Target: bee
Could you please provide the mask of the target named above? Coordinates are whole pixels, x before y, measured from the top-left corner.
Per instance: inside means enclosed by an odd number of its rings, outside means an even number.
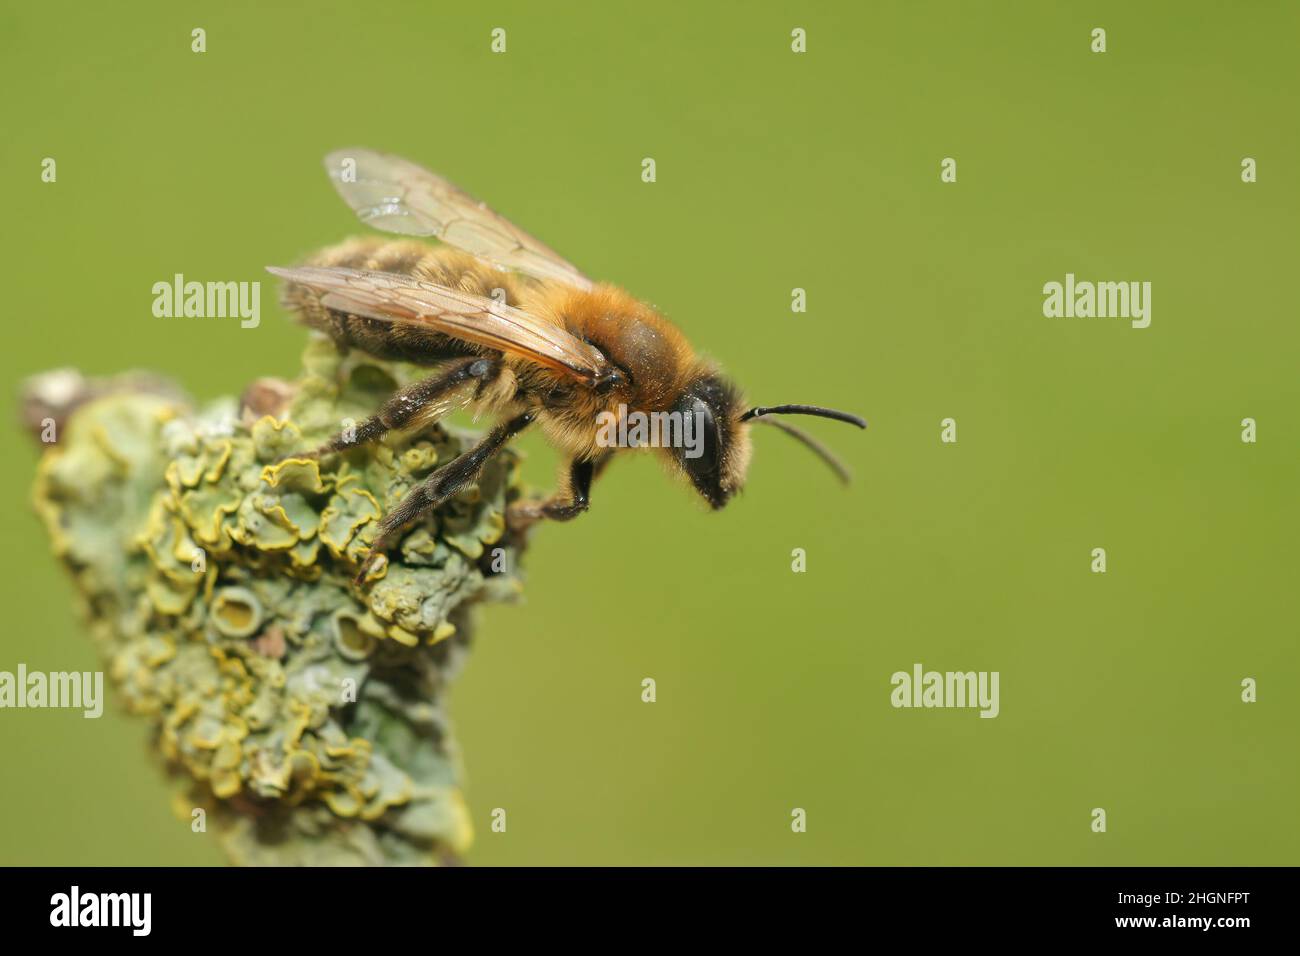
[[[486,462],[521,431],[536,425],[566,459],[556,492],[547,499],[512,503],[508,520],[515,529],[545,519],[565,522],[589,510],[592,485],[620,446],[599,423],[669,413],[696,427],[697,442],[664,442],[658,447],[670,468],[685,479],[712,509],[721,509],[743,486],[751,456],[749,425],[768,422],[802,442],[847,480],[846,468],[812,436],[770,415],[813,415],[866,427],[859,416],[818,406],[798,404],[747,407],[741,393],[712,362],[698,356],[680,331],[655,309],[614,285],[593,282],[564,258],[440,176],[399,157],[358,148],[329,153],[324,162],[336,190],[364,223],[388,233],[441,240],[437,248],[414,239],[361,238],[320,251],[301,266],[267,268],[286,282],[282,301],[307,325],[329,335],[342,352],[355,348],[376,357],[430,368],[430,376],[398,390],[371,417],[297,458],[316,458],[375,441],[389,431],[419,429],[461,407],[492,416],[496,423],[474,446],[418,483],[384,518],[356,580],[360,585],[409,525],[477,481]]]

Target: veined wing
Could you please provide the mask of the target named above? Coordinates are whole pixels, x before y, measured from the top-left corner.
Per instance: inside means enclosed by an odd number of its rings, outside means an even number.
[[[598,349],[544,319],[496,300],[452,289],[427,281],[395,273],[364,271],[345,267],[268,267],[268,272],[315,290],[326,308],[379,320],[425,324],[454,337],[527,358],[590,384],[608,372],[608,363]]]
[[[336,150],[325,157],[325,166],[337,191],[363,222],[385,231],[414,236],[433,236],[502,268],[513,269],[541,279],[560,281],[583,290],[590,290],[593,282],[557,253],[439,175],[400,157],[360,148]]]

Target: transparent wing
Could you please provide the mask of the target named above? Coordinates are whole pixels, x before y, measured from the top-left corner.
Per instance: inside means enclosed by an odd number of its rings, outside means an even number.
[[[315,290],[326,308],[384,321],[426,324],[453,337],[524,357],[587,382],[594,382],[607,372],[607,362],[599,350],[562,329],[527,312],[493,300],[404,275],[336,267],[268,267],[268,272]]]
[[[499,267],[516,270],[541,279],[561,281],[583,290],[590,290],[593,282],[558,254],[440,176],[400,157],[360,148],[336,150],[325,157],[326,169],[337,191],[362,221],[380,230],[414,236],[432,236],[468,252]]]

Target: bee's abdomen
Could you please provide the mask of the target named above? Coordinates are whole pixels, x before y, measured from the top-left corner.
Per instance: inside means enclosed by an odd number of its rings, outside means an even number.
[[[357,238],[321,251],[309,258],[305,264],[320,267],[339,267],[412,276],[458,290],[489,297],[499,288],[509,303],[518,301],[513,278],[487,266],[470,256],[448,248],[435,248],[414,240],[392,240],[379,237]],[[458,356],[481,354],[485,349],[413,323],[398,323],[349,314],[324,307],[316,290],[296,283],[288,283],[281,298],[286,308],[296,312],[305,323],[330,335],[341,348],[357,348],[379,358],[431,366]]]

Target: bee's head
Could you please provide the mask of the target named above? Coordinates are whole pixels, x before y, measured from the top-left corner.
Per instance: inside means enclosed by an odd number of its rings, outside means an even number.
[[[683,440],[671,446],[670,453],[675,463],[687,476],[696,490],[715,509],[721,509],[743,485],[751,456],[749,424],[755,421],[771,425],[794,437],[824,460],[842,480],[848,481],[848,471],[830,451],[810,435],[774,417],[785,415],[808,415],[840,421],[865,429],[867,421],[850,413],[813,405],[783,405],[745,409],[739,390],[715,373],[703,372],[691,380],[675,403],[673,411],[681,414]]]
[[[743,408],[738,390],[715,372],[705,372],[693,379],[679,396],[671,411],[681,415],[680,439],[669,448],[669,454],[697,491],[713,509],[721,509],[743,484],[750,459],[748,427],[739,419]]]

